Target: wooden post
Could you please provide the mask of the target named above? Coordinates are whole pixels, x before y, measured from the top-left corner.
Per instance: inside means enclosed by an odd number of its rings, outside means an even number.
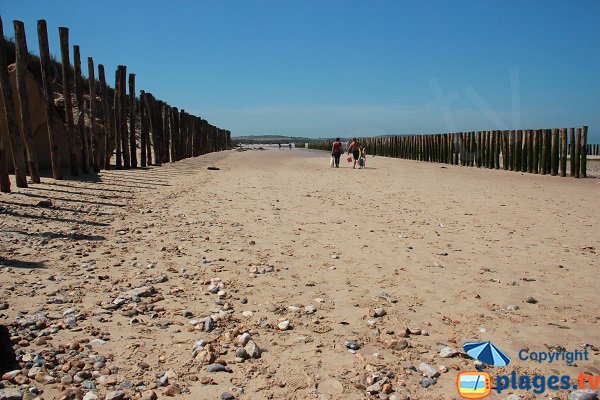
[[[19,128],[15,119],[15,109],[13,97],[8,75],[7,54],[4,38],[2,21],[0,17],[0,89],[2,93],[4,108],[6,134],[5,139],[11,151],[17,187],[27,188],[27,184],[25,160],[24,155],[25,153],[22,136],[20,133]]]
[[[114,106],[114,120],[115,132],[116,168],[121,169],[123,165],[122,160],[122,141],[121,137],[122,133],[122,126],[121,121],[122,117],[121,84],[121,70],[122,66],[119,65],[115,73],[115,83]]]
[[[555,177],[558,173],[558,169],[559,161],[558,157],[559,153],[558,144],[559,144],[558,139],[558,129],[552,129],[551,138],[551,175]]]
[[[27,47],[25,29],[22,21],[13,21],[15,35],[16,55],[16,79],[17,97],[19,106],[20,130],[23,141],[24,140],[30,174],[32,182],[37,183],[41,183],[39,172],[37,154],[34,144],[33,132],[31,126],[29,103],[27,88],[27,67],[29,60],[29,53]]]
[[[50,151],[50,156],[53,178],[58,180],[62,179],[62,175],[58,145],[58,141],[55,129],[55,124],[54,103],[51,72],[53,68],[51,62],[48,40],[46,20],[38,20],[37,24],[40,58],[42,82],[42,90],[44,98],[44,108],[46,117]]]
[[[129,75],[129,130],[130,158],[131,162],[130,163],[131,167],[136,168],[138,164],[137,165],[137,160],[136,131],[136,106],[135,83],[135,74],[131,73]]]
[[[110,104],[109,94],[106,83],[104,66],[100,63],[98,66],[98,72],[100,84],[100,92],[103,115],[104,135],[104,155],[101,162],[106,170],[110,170],[110,161],[112,154],[111,138],[113,137],[114,133],[113,123],[114,113]]]
[[[576,129],[575,144],[575,149],[574,153],[571,157],[573,162],[574,162],[575,174],[574,176],[577,178],[580,178],[580,168],[581,146],[581,139],[582,131],[581,127]]]
[[[575,128],[570,128],[569,131],[569,146],[570,168],[570,176],[574,177],[575,175],[575,164],[576,164],[574,160],[575,152]]]
[[[130,144],[128,138],[129,138],[127,120],[128,110],[127,97],[127,67],[122,65],[120,76],[120,89],[121,130],[121,144],[122,148],[123,164],[125,168],[131,168],[131,161],[129,148]]]
[[[500,153],[501,149],[502,131],[498,130],[496,131],[495,132],[495,146],[494,159],[495,169],[499,169],[500,167]]]
[[[96,122],[96,93],[95,88],[96,84],[95,77],[95,71],[94,62],[92,57],[88,57],[88,86],[90,102],[89,106],[91,126],[90,127],[90,136],[92,160],[92,164],[94,172],[100,172],[100,158],[99,145]]]
[[[527,170],[527,166],[528,144],[529,136],[528,134],[529,130],[523,130],[522,133],[522,144],[521,153],[520,168],[521,172],[526,172]]]
[[[144,168],[147,166],[146,147],[148,132],[148,124],[146,120],[146,116],[144,102],[145,93],[142,89],[140,92],[140,100],[139,109],[141,129],[140,135],[141,167]]]
[[[544,175],[548,172],[547,167],[547,159],[546,155],[547,155],[548,142],[547,138],[546,131],[547,130],[543,129],[541,131],[542,138],[541,136],[541,147],[540,166],[541,174]]]
[[[520,161],[521,161],[522,139],[522,130],[517,130],[515,134],[515,141],[514,162],[514,171],[520,171],[521,169]]]
[[[72,88],[70,68],[69,39],[69,29],[65,27],[59,27],[62,67],[63,94],[65,109],[65,126],[69,145],[70,167],[72,175],[76,176],[79,175],[79,168],[80,164],[78,146],[78,141],[75,132],[73,122],[73,113],[71,92]]]
[[[588,126],[582,126],[581,143],[580,166],[580,175],[583,179],[587,177],[587,136]]]
[[[560,144],[561,142],[560,151],[560,176],[565,178],[566,174],[567,149],[567,129],[563,127],[560,131]]]
[[[5,193],[11,193],[11,184],[8,172],[8,149],[5,145],[5,140],[3,139],[3,135],[0,134],[0,192]],[[3,40],[3,36],[1,39],[0,40]]]
[[[83,86],[83,81],[81,69],[80,50],[79,45],[74,45],[73,47],[74,57],[74,83],[77,111],[77,118],[76,125],[77,135],[80,139],[80,148],[82,172],[86,174],[90,171],[89,143],[84,124],[84,117],[85,109],[84,111]]]

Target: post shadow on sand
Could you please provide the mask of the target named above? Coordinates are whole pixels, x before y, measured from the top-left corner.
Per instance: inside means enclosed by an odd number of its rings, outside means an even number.
[[[12,343],[10,339],[10,333],[6,325],[0,325],[0,375],[13,370],[20,369],[20,367],[16,360],[16,355],[14,351]]]
[[[11,233],[24,236],[38,237],[45,238],[59,238],[69,240],[75,240],[102,241],[106,239],[104,236],[96,235],[90,235],[77,233],[73,234],[67,234],[52,232],[29,232],[18,230],[7,230],[2,233],[7,234]],[[0,262],[2,259],[0,256]]]
[[[116,207],[123,207],[126,205],[115,203],[105,202],[76,199],[71,199],[63,197],[58,197],[44,196],[32,193],[24,193],[16,192],[12,195],[20,195],[28,197],[38,198],[46,200],[47,199],[61,201],[80,203],[85,203],[90,204],[107,206]]]
[[[113,214],[94,210],[88,211],[90,210],[83,210],[63,207],[55,205],[52,205],[51,210],[75,213],[85,213],[83,214],[93,213],[96,215],[108,216]],[[15,202],[4,200],[0,200],[0,205],[9,205],[17,207],[37,209],[43,208],[36,204],[27,204]]]
[[[6,268],[11,267],[9,268],[32,269],[41,269],[46,267],[43,262],[34,262],[18,260],[8,259],[4,257],[0,256],[0,268]]]
[[[59,222],[74,224],[86,225],[93,226],[109,226],[109,224],[105,223],[75,219],[66,218],[58,217],[54,217],[42,215],[32,215],[24,213],[21,213],[10,210],[4,210],[3,214],[11,215],[11,216],[19,218],[26,218],[35,220],[42,219]]]
[[[31,186],[30,189],[45,191],[49,191],[53,192],[64,193],[75,195],[84,196],[93,196],[98,197],[102,199],[110,198],[125,199],[129,199],[133,197],[129,196],[126,197],[121,195],[114,194],[108,195],[104,195],[92,193],[88,193],[76,191],[72,191],[60,189],[41,187],[37,185],[35,186]]]

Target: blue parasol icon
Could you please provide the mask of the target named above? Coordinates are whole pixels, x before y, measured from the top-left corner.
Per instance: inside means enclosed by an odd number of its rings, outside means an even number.
[[[487,342],[468,342],[463,345],[465,352],[472,358],[480,361],[485,364],[495,366],[505,366],[509,364],[511,359],[502,351],[490,342],[486,341]]]

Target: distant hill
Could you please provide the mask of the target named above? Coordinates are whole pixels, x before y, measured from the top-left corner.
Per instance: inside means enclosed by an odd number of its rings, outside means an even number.
[[[304,142],[313,140],[317,140],[313,138],[299,137],[295,137],[280,135],[250,135],[246,136],[234,136],[231,138],[233,142],[258,143],[279,143],[300,142]]]

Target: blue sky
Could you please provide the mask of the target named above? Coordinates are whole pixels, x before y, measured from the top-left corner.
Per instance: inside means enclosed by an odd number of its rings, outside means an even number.
[[[467,130],[571,127],[590,125],[590,142],[600,143],[600,23],[600,1],[513,1],[509,0],[451,1],[252,1],[74,1],[0,0],[0,11],[7,36],[13,36],[12,19],[23,20],[26,26],[30,50],[37,53],[36,19],[47,19],[51,52],[59,55],[58,26],[70,27],[71,44],[80,44],[83,60],[92,55],[96,63],[104,63],[111,78],[117,64],[127,65],[128,71],[136,73],[136,87],[151,92],[157,97],[232,131],[234,135],[277,134],[319,137],[390,134],[433,133]]]

